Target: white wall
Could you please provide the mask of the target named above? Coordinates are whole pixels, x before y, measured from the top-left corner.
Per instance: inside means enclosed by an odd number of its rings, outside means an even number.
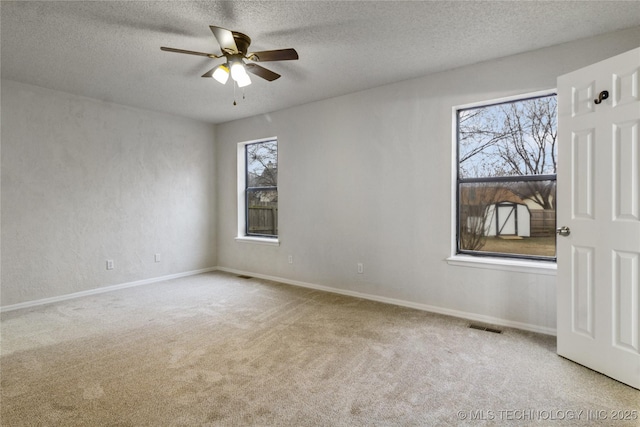
[[[215,233],[215,126],[173,116],[139,110],[4,80],[1,86],[2,139],[1,218],[1,305],[4,306],[141,280],[216,266]],[[106,271],[106,259],[114,259],[115,270]],[[161,253],[161,263],[154,263],[154,253]]]
[[[481,317],[500,319],[503,323],[524,325],[535,330],[554,331],[556,316],[556,276],[481,269],[449,265],[445,260],[451,253],[451,223],[452,106],[555,88],[557,76],[635,47],[640,39],[638,28],[479,64],[218,126],[216,132],[218,181],[218,265],[225,268],[408,302]],[[276,135],[279,142],[279,220],[281,246],[275,247],[236,242],[236,143]],[[364,274],[356,274],[356,262],[364,262]],[[294,255],[294,264],[288,264],[287,255]]]

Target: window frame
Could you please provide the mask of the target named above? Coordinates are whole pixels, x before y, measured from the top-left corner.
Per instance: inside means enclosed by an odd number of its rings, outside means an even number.
[[[274,186],[260,187],[249,187],[248,171],[247,146],[276,141],[278,145],[278,137],[271,137],[237,143],[237,234],[235,240],[242,243],[251,243],[267,245],[279,245],[279,236],[248,232],[248,199],[250,190],[260,191],[261,190],[274,190],[278,193],[278,185]],[[279,162],[279,153],[277,153],[277,162]]]
[[[460,249],[460,229],[459,224],[461,211],[460,198],[460,192],[461,184],[470,183],[486,183],[544,181],[553,181],[557,183],[557,174],[535,175],[518,175],[512,176],[461,178],[459,159],[460,152],[459,139],[459,112],[462,111],[539,98],[553,95],[557,96],[556,88],[542,91],[521,94],[490,100],[481,101],[452,107],[452,198],[451,255],[445,260],[451,265],[460,265],[464,266],[544,274],[555,275],[557,263],[557,256],[550,257],[533,255],[475,251]]]

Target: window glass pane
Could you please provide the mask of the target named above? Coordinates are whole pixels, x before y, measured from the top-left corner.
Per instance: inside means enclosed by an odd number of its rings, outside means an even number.
[[[262,187],[277,186],[277,141],[270,141],[261,143],[249,144],[246,146],[247,166],[247,187]]]
[[[519,255],[533,257],[544,257],[555,258],[556,250],[556,215],[555,210],[556,180],[545,181],[517,181],[494,183],[463,183],[459,185],[459,220],[458,241],[459,251],[466,251]]]
[[[278,194],[277,189],[263,189],[259,190],[253,189],[247,189],[247,235],[277,236],[278,232]]]
[[[557,100],[556,95],[540,97],[458,111],[458,128],[459,174],[460,178],[537,175],[557,174]]]

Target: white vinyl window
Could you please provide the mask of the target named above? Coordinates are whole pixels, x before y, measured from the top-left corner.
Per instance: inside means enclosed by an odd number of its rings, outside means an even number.
[[[246,142],[238,144],[238,234],[237,239],[241,240],[268,243],[277,243],[278,231],[278,146],[276,137],[263,140]]]
[[[555,94],[546,94],[456,109],[456,254],[544,261],[556,261],[556,210],[557,136],[557,98]]]

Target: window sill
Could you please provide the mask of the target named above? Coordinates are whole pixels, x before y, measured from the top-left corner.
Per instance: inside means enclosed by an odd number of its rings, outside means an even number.
[[[518,260],[503,258],[493,258],[478,257],[466,255],[455,255],[445,259],[449,265],[487,269],[544,275],[551,275],[555,276],[557,272],[557,264],[553,262],[526,260]]]
[[[235,237],[236,242],[245,243],[249,243],[262,245],[275,246],[279,246],[279,240],[276,238],[253,237],[250,236]]]

